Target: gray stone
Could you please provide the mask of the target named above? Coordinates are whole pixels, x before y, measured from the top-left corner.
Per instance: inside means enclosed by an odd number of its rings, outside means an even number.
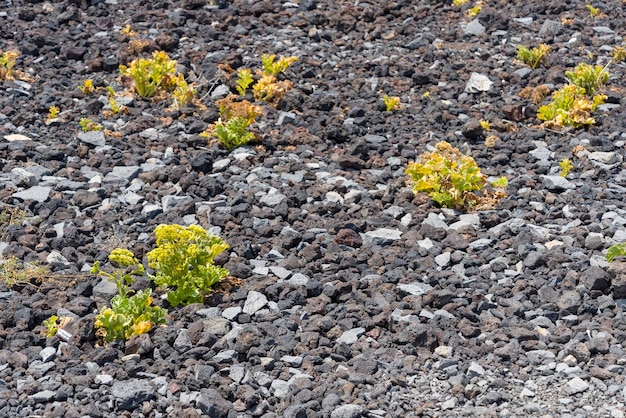
[[[310,279],[305,275],[301,273],[296,273],[286,282],[290,284],[290,285],[295,286],[305,286],[309,283]]]
[[[531,69],[527,67],[524,67],[514,71],[513,74],[517,75],[520,79],[524,79],[529,75],[533,72],[532,71]]]
[[[113,186],[120,187],[124,187],[132,180],[137,177],[141,170],[139,166],[116,166],[103,178],[103,183]]]
[[[451,254],[450,252],[447,252],[440,254],[435,257],[435,262],[436,262],[438,266],[443,267],[447,266],[450,262],[451,258]]]
[[[479,377],[485,375],[485,370],[481,365],[476,362],[472,361],[467,371],[467,377],[470,378],[475,377]]]
[[[594,232],[590,232],[585,238],[585,247],[588,249],[592,250],[596,250],[602,248],[604,245],[604,238],[603,234]]]
[[[104,301],[106,304],[117,292],[117,288],[114,282],[103,277],[98,284],[93,288],[92,292],[97,301]]]
[[[277,125],[280,126],[286,123],[292,123],[296,120],[296,116],[297,116],[295,113],[291,112],[280,111],[278,116]]]
[[[348,405],[343,405],[336,408],[332,411],[330,417],[333,418],[358,418],[362,417],[364,410],[362,406],[354,404],[346,404]]]
[[[422,221],[422,225],[428,225],[436,229],[442,229],[446,230],[448,229],[448,225],[441,219],[441,217],[433,212],[429,212],[428,216]]]
[[[164,213],[166,213],[182,205],[192,202],[193,198],[190,196],[180,196],[168,195],[161,198],[162,209]]]
[[[391,229],[385,228],[380,228],[373,231],[366,232],[364,235],[371,240],[374,244],[379,245],[388,245],[401,238],[402,232],[398,230]]]
[[[433,287],[426,283],[415,282],[408,284],[400,284],[397,286],[398,290],[407,294],[418,296],[422,295],[432,290]]]
[[[32,200],[36,201],[40,203],[44,202],[48,199],[51,192],[51,188],[42,186],[34,186],[25,190],[18,192],[12,194],[12,197],[25,201],[28,200]]]
[[[31,187],[37,185],[38,179],[36,175],[20,167],[16,167],[11,170],[9,176],[10,180],[18,187]]]
[[[146,401],[153,399],[155,395],[155,389],[149,382],[139,379],[131,379],[123,381],[115,381],[111,387],[111,392],[117,408],[121,410],[132,410],[138,408]]]
[[[83,132],[78,135],[78,139],[82,142],[91,145],[95,147],[101,147],[106,145],[105,135],[103,131],[89,131],[87,132]]]
[[[344,343],[348,345],[353,344],[357,342],[359,337],[365,333],[365,328],[360,327],[354,328],[343,332],[343,334],[337,339],[337,343]]]
[[[28,398],[32,400],[37,403],[44,403],[52,401],[56,395],[56,392],[51,390],[44,390],[39,392],[38,392],[28,396]]]
[[[236,319],[242,311],[242,308],[238,306],[234,307],[229,307],[223,310],[222,315],[225,318],[231,321]]]
[[[216,87],[215,87],[211,93],[211,99],[214,100],[222,98],[227,96],[230,92],[230,88],[226,85],[225,84],[221,84]]]
[[[105,385],[109,386],[113,384],[114,379],[112,375],[106,374],[99,374],[94,377],[94,383],[98,385]]]
[[[541,28],[538,33],[540,37],[546,38],[550,38],[558,34],[562,29],[562,25],[560,22],[547,19],[543,23]]]
[[[615,33],[612,29],[606,26],[597,26],[593,27],[594,32],[605,35],[611,34]]]
[[[302,364],[303,358],[300,356],[296,356],[286,355],[282,357],[281,356],[280,360],[288,365],[292,367],[298,367]]]
[[[589,388],[589,384],[580,378],[581,377],[576,376],[566,383],[566,390],[569,395],[571,395],[584,392],[585,391]]]
[[[536,365],[541,364],[545,361],[553,361],[556,357],[554,353],[550,351],[546,350],[531,350],[525,353],[531,363]]]
[[[178,330],[178,334],[173,344],[173,346],[177,351],[181,353],[187,351],[193,346],[189,335],[189,330],[185,328]]]
[[[379,135],[371,134],[366,134],[364,138],[366,142],[377,145],[383,143],[387,141],[387,138],[383,136]]]
[[[551,191],[560,191],[572,189],[575,189],[575,185],[565,178],[559,175],[541,175],[540,178],[542,182],[547,189]]]
[[[289,392],[289,386],[288,382],[285,381],[280,379],[276,379],[271,383],[270,387],[270,391],[274,394],[273,395],[278,398],[281,399],[287,396]]]
[[[484,34],[486,32],[486,28],[480,23],[478,19],[474,19],[469,23],[465,26],[464,31],[465,34],[468,34],[476,36]]]
[[[464,90],[467,93],[476,93],[489,91],[493,83],[487,76],[473,72],[470,77],[468,81]]]
[[[274,207],[281,203],[287,197],[277,191],[279,190],[272,188],[260,198],[259,202],[265,206]]]
[[[268,301],[267,297],[261,293],[254,291],[250,291],[247,296],[243,309],[243,312],[247,314],[252,315],[261,309],[266,305],[267,305]]]
[[[232,362],[238,355],[238,353],[234,350],[223,350],[215,355],[212,360],[218,363],[225,363]]]
[[[202,390],[200,396],[197,398],[196,403],[197,407],[201,410],[204,415],[210,418],[225,418],[230,416],[230,414],[235,412],[233,405],[231,402],[223,398],[217,390],[213,389],[205,389],[207,390]]]
[[[604,164],[614,164],[620,161],[619,160],[615,152],[605,152],[597,151],[589,153],[588,158],[591,160]]]
[[[273,266],[269,267],[269,269],[272,273],[280,279],[287,279],[292,273],[291,271],[283,267],[277,266]]]
[[[55,358],[56,353],[56,349],[53,347],[47,347],[43,349],[42,349],[39,354],[41,358],[43,363],[45,363],[51,361]]]

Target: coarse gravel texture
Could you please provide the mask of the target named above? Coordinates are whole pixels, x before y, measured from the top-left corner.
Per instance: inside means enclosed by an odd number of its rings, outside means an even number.
[[[626,165],[625,62],[611,63],[604,92],[608,101],[595,112],[596,124],[586,129],[558,132],[537,128],[536,106],[518,95],[524,87],[545,84],[554,90],[567,82],[563,73],[580,62],[607,64],[612,47],[624,46],[626,2],[593,1],[603,14],[592,18],[584,1],[485,0],[477,18],[466,15],[472,3],[457,8],[448,1],[197,0],[0,1],[0,49],[20,51],[15,69],[30,75],[28,80],[0,81],[0,204],[5,210],[24,209],[29,214],[20,222],[2,225],[1,254],[48,265],[55,274],[40,284],[0,286],[0,417],[325,417],[625,417],[626,261],[605,262],[604,255],[610,244],[626,241]],[[97,259],[108,269],[107,254],[115,247],[128,248],[141,258],[155,246],[154,227],[162,223],[198,224],[223,237],[231,247],[216,260],[243,284],[197,304],[170,309],[167,324],[125,342],[96,345],[93,327],[94,316],[116,292],[109,282],[87,273]],[[508,177],[508,196],[491,209],[467,213],[437,208],[427,197],[413,195],[404,171],[408,163],[443,139],[472,155],[488,177]],[[219,116],[214,100],[235,89],[224,68],[258,68],[263,53],[298,56],[284,76],[294,86],[276,108],[266,104],[256,126],[258,143],[230,151],[198,135]],[[140,57],[161,49],[178,61],[180,71],[195,85],[206,108],[167,109],[170,103],[124,98],[128,113],[105,119],[106,95],[84,96],[77,88],[85,79],[123,91],[118,67],[136,57],[128,46],[133,39],[147,39]],[[515,59],[517,45],[535,46],[548,43],[553,52],[533,71]],[[74,337],[68,342],[42,337],[42,322],[53,314],[75,318],[64,330]],[[80,131],[79,118],[89,117],[117,135]],[[402,109],[387,113],[381,99],[384,94],[401,97]],[[574,167],[566,179],[559,176],[559,160],[570,157]],[[59,121],[44,123],[51,105],[60,107]],[[478,120],[490,120],[492,130],[486,133]],[[490,133],[499,138],[492,147],[484,143]],[[137,37],[120,32],[128,24]]]

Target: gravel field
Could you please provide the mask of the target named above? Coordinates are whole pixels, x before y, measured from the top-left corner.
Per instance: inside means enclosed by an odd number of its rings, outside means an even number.
[[[626,61],[611,60],[613,48],[626,46],[626,1],[593,1],[596,17],[584,1],[492,0],[455,6],[450,1],[270,0],[63,0],[4,0],[0,2],[0,52],[17,51],[14,80],[0,81],[0,250],[5,264],[38,262],[52,271],[40,280],[0,284],[0,417],[226,417],[230,418],[537,417],[624,417],[626,413],[626,260],[607,262],[604,257],[610,245],[626,241]],[[230,248],[215,258],[232,276],[203,302],[172,308],[156,288],[154,304],[168,308],[167,322],[131,339],[105,344],[93,334],[95,317],[117,291],[111,281],[89,273],[96,260],[109,272],[108,252],[117,247],[129,249],[147,266],[147,253],[156,247],[154,228],[160,224],[199,225],[223,238]],[[463,211],[438,207],[426,194],[414,194],[405,169],[439,141],[446,141],[473,157],[485,176],[508,178],[507,196],[486,210]],[[199,135],[220,116],[215,101],[236,92],[234,69],[260,68],[262,54],[299,57],[280,77],[294,85],[276,105],[259,102],[263,113],[251,127],[257,140],[229,151],[217,141]],[[536,102],[520,96],[523,88],[544,85],[552,92],[569,82],[564,73],[582,62],[605,67],[610,76],[600,90],[607,98],[593,113],[595,123],[578,129],[542,127],[536,111],[551,99]],[[172,108],[170,100],[144,100],[130,90],[118,67],[165,50],[197,93],[197,103]],[[518,46],[536,47],[546,43],[551,51],[534,70],[516,58]],[[73,318],[58,336],[46,338],[43,322],[53,315]],[[104,86],[112,86],[127,112],[112,114]],[[84,132],[78,124],[83,117],[103,126],[104,130]],[[386,111],[382,96],[399,96],[401,109]],[[567,178],[559,175],[561,160],[570,159],[573,167]],[[77,88],[91,79],[97,91],[87,96]],[[136,290],[154,285],[145,277],[134,284]],[[60,109],[55,118],[47,118],[51,105]]]

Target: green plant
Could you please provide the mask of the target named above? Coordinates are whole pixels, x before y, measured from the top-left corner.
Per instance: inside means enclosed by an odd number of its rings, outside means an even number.
[[[154,325],[164,323],[167,311],[163,308],[152,305],[151,289],[144,289],[135,293],[129,286],[135,282],[135,276],[142,276],[145,272],[143,265],[139,263],[131,251],[125,249],[115,248],[108,257],[112,263],[117,264],[118,268],[113,274],[100,269],[99,262],[95,262],[91,270],[91,274],[97,274],[113,281],[116,285],[118,293],[111,299],[111,308],[103,308],[96,317],[95,324],[97,335],[108,341],[127,339],[132,336],[149,332]]]
[[[236,89],[240,96],[245,96],[246,92],[250,85],[254,82],[254,78],[250,69],[242,69],[237,72],[238,78],[236,84]]]
[[[553,127],[559,127],[570,126],[574,128],[579,128],[586,125],[591,125],[595,124],[595,119],[591,116],[591,112],[595,111],[598,106],[603,103],[606,98],[606,95],[596,95],[591,98],[585,97],[585,88],[573,84],[564,86],[552,94],[553,101],[546,105],[540,107],[537,115],[539,119],[545,121],[546,126]]]
[[[50,106],[49,108],[48,115],[48,119],[53,119],[57,117],[60,112],[60,108],[56,106]]]
[[[89,79],[83,81],[83,85],[79,86],[78,87],[78,88],[83,94],[88,95],[92,94],[95,90],[93,85],[93,81]]]
[[[584,89],[586,94],[589,95],[599,90],[602,86],[609,78],[609,74],[607,70],[608,64],[605,68],[598,65],[593,66],[585,63],[581,63],[574,68],[574,70],[566,71],[565,74],[569,81],[573,84]]]
[[[14,78],[13,68],[14,68],[16,62],[16,58],[20,55],[18,53],[11,51],[6,51],[3,53],[0,49],[0,80],[10,80]]]
[[[7,258],[0,257],[0,282],[9,287],[20,284],[21,285],[34,283],[41,283],[50,276],[51,272],[47,266],[43,266],[36,262],[21,262],[16,256],[11,256]]]
[[[616,257],[621,256],[626,256],[626,241],[625,243],[621,243],[613,244],[608,250],[605,257],[606,257],[607,262],[612,262]]]
[[[470,17],[476,17],[481,12],[482,8],[483,7],[479,4],[477,4],[467,10],[467,15]]]
[[[517,58],[533,69],[537,68],[541,61],[548,55],[550,51],[550,47],[545,44],[541,44],[537,47],[530,49],[522,45],[518,46],[517,53]]]
[[[488,185],[487,179],[482,173],[472,157],[465,155],[445,141],[437,143],[433,152],[426,152],[420,156],[419,160],[408,165],[406,172],[412,181],[413,190],[417,193],[423,192],[428,194],[439,206],[459,209],[472,208],[481,203],[481,197],[474,192],[482,190]],[[495,187],[501,187],[506,182],[506,178],[500,178],[496,183]]]
[[[262,114],[262,109],[246,100],[239,101],[235,101],[236,96],[230,95],[225,98],[215,101],[220,110],[220,117],[216,123],[211,125],[200,135],[207,137],[216,136],[224,146],[229,149],[233,149],[247,144],[255,139],[254,133],[248,131],[249,126],[254,123],[256,118]]]
[[[59,329],[59,325],[58,323],[59,317],[55,315],[51,315],[49,319],[43,321],[43,325],[45,326],[47,330],[46,337],[47,337],[49,338],[55,336]]]
[[[137,59],[132,61],[128,66],[120,65],[120,70],[121,74],[132,78],[135,91],[143,98],[150,98],[161,92],[172,92],[176,87],[176,61],[171,59],[164,51],[155,51],[151,59]]]
[[[566,158],[560,161],[559,164],[561,171],[560,169],[559,175],[563,177],[564,178],[566,178],[572,169],[573,165],[570,159]]]
[[[173,103],[172,108],[177,109],[193,101],[196,93],[196,90],[186,82],[182,74],[179,73],[176,78],[176,86],[172,94],[173,98]]]
[[[491,130],[491,125],[490,121],[486,120],[480,120],[479,123],[482,128],[487,131]]]
[[[467,3],[470,0],[453,0],[452,4],[455,6],[459,7]]]
[[[597,17],[600,13],[600,9],[598,8],[593,7],[591,4],[586,4],[586,8],[589,12],[592,17]]]
[[[280,57],[276,62],[276,55],[271,55],[265,54],[261,57],[263,69],[263,73],[267,74],[276,75],[285,71],[292,64],[298,60],[296,56]]]
[[[400,98],[396,96],[392,96],[384,95],[382,100],[384,101],[386,111],[392,111],[397,110],[401,108]]]
[[[224,268],[214,265],[213,258],[228,248],[227,244],[219,237],[208,232],[201,227],[196,225],[185,227],[174,224],[169,225],[160,225],[155,228],[156,243],[157,247],[147,254],[149,266],[155,270],[155,275],[151,277],[157,285],[168,289],[167,300],[173,306],[192,303],[202,302],[214,284],[220,281],[228,275],[228,271]]]
[[[90,131],[99,131],[103,129],[103,127],[99,124],[87,118],[82,118],[79,120],[79,124],[83,131],[87,132]]]

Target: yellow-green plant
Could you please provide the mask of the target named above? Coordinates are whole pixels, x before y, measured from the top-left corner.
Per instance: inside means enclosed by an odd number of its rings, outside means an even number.
[[[530,49],[522,45],[518,46],[517,53],[517,58],[533,69],[537,68],[537,67],[545,57],[549,54],[550,50],[549,46],[545,44],[540,44],[539,46],[534,48]]]
[[[56,315],[52,315],[48,319],[43,321],[43,325],[47,330],[46,337],[50,338],[51,337],[55,336],[59,329],[59,317]]]
[[[600,11],[600,9],[592,6],[591,4],[586,4],[586,8],[589,12],[592,17],[596,17],[599,15]]]
[[[569,84],[554,92],[552,96],[553,101],[546,105],[540,107],[538,111],[538,118],[546,122],[548,126],[559,127],[569,126],[575,128],[579,128],[586,125],[591,125],[595,124],[595,119],[591,116],[591,112],[595,111],[597,107],[605,101],[607,96],[599,94],[590,98],[586,96],[584,88],[573,84]]]
[[[487,131],[491,130],[491,125],[490,121],[486,120],[480,120],[479,123],[482,128]]]
[[[482,8],[483,7],[479,4],[477,4],[467,10],[467,15],[470,17],[475,17],[481,12]]]
[[[479,167],[471,156],[465,155],[445,141],[437,143],[433,152],[426,152],[420,156],[419,160],[408,165],[406,173],[411,179],[413,190],[417,193],[427,193],[439,206],[460,209],[472,208],[480,203],[481,197],[474,192],[483,190],[488,184],[486,176],[482,174]],[[505,186],[506,179],[502,178],[497,181],[495,187]]]
[[[163,308],[152,305],[151,289],[143,289],[135,293],[130,287],[135,281],[135,276],[142,276],[145,272],[143,265],[139,262],[131,251],[124,249],[116,248],[109,255],[108,259],[119,267],[113,274],[100,269],[99,262],[95,262],[90,273],[101,275],[115,283],[118,293],[112,299],[110,308],[104,307],[96,317],[95,324],[97,335],[108,341],[127,339],[132,336],[149,332],[154,325],[164,323],[167,311]]]
[[[585,94],[589,95],[600,89],[609,78],[609,74],[607,70],[608,65],[604,67],[597,65],[593,66],[585,63],[581,63],[572,70],[564,72],[571,84],[581,87],[585,90]]]
[[[130,76],[133,80],[133,85],[136,92],[143,98],[150,98],[154,96],[159,92],[172,92],[176,87],[176,68],[177,62],[173,60],[164,51],[155,51],[151,59],[137,59],[132,61],[128,66],[120,65],[120,71],[123,76]]]
[[[229,149],[233,149],[247,144],[255,139],[254,133],[250,132],[248,129],[262,113],[261,107],[253,104],[246,100],[239,101],[235,101],[236,96],[230,95],[225,98],[216,101],[220,111],[220,116],[217,122],[211,125],[200,135],[207,137],[216,136],[224,146]]]
[[[154,230],[157,248],[150,251],[147,255],[149,265],[156,273],[150,278],[159,286],[170,289],[167,294],[167,300],[173,306],[184,304],[203,302],[205,297],[210,291],[212,286],[228,275],[228,270],[215,265],[213,261],[216,256],[228,248],[227,244],[219,237],[208,232],[200,226],[192,225],[185,227],[175,224],[163,225],[157,226]]]
[[[563,177],[564,178],[566,178],[572,169],[573,165],[570,159],[567,158],[563,159],[559,162],[560,170],[559,175]]]
[[[298,60],[296,56],[281,57],[276,61],[276,55],[263,54],[261,60],[262,60],[263,72],[266,74],[277,75],[285,71],[292,64]]]
[[[53,119],[57,117],[60,112],[60,108],[56,106],[50,106],[49,108],[48,115],[48,119]]]
[[[612,60],[615,62],[626,61],[626,48],[621,46],[616,46],[612,48],[611,53]]]
[[[400,98],[396,96],[394,96],[384,95],[382,100],[384,101],[386,111],[392,111],[397,110],[401,108]]]
[[[10,80],[14,78],[13,69],[16,63],[16,60],[19,55],[18,53],[12,51],[8,51],[2,52],[0,49],[0,80]]]
[[[254,78],[250,69],[241,69],[237,72],[238,78],[236,84],[236,89],[240,96],[245,96],[246,92],[250,85],[254,82]]]
[[[0,257],[0,283],[2,283],[9,287],[20,284],[30,284],[33,282],[42,283],[51,273],[49,267],[40,265],[38,262],[23,262],[13,255],[6,258]]]
[[[87,132],[90,131],[99,131],[103,129],[102,125],[99,124],[95,122],[88,118],[82,118],[79,120],[79,124],[83,131]]]
[[[281,80],[279,81],[275,75],[268,73],[263,73],[260,78],[252,87],[255,100],[259,100],[277,104],[292,87],[291,81],[287,80]]]
[[[95,90],[93,85],[93,81],[90,79],[86,79],[88,80],[84,80],[82,85],[78,86],[78,88],[84,95],[88,95],[92,94]]]
[[[182,74],[179,73],[176,78],[176,86],[172,94],[173,98],[173,108],[178,109],[183,106],[187,104],[192,102],[196,94],[196,90],[186,82]]]
[[[616,243],[618,244],[613,244],[608,250],[605,257],[606,257],[607,262],[612,262],[616,257],[621,256],[626,256],[626,243]]]
[[[459,7],[467,3],[470,0],[453,0],[452,4],[455,6]]]

